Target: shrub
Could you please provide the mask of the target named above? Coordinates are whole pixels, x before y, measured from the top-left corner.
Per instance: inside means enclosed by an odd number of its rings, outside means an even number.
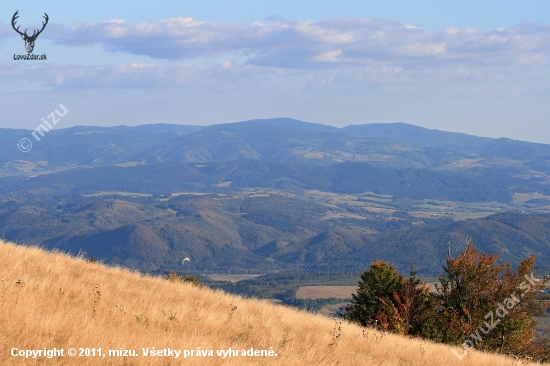
[[[383,261],[374,262],[361,276],[357,293],[353,295],[351,303],[341,316],[364,326],[374,326],[380,329],[411,336],[418,336],[443,343],[473,347],[478,349],[544,361],[550,359],[550,337],[536,338],[537,317],[545,314],[550,305],[548,298],[544,293],[547,281],[534,278],[533,273],[535,262],[533,257],[523,259],[516,270],[512,270],[510,263],[498,264],[498,255],[484,254],[468,240],[465,250],[455,259],[449,252],[435,292],[431,293],[425,283],[417,279],[413,268],[408,279],[400,275],[394,267]]]
[[[170,270],[168,274],[167,274],[165,278],[170,281],[173,282],[178,282],[189,283],[196,286],[201,287],[205,285],[200,282],[200,278],[197,276],[189,276],[187,273],[184,278],[176,272],[172,270]]]
[[[534,256],[523,259],[516,270],[512,270],[511,263],[497,264],[498,255],[484,254],[469,241],[466,248],[457,258],[447,255],[443,273],[439,278],[440,283],[434,296],[438,305],[439,333],[431,339],[452,344],[466,344],[478,349],[525,357],[534,357],[540,360],[546,357],[545,345],[533,340],[536,336],[537,316],[542,316],[550,305],[547,296],[543,295],[546,285],[546,279],[542,280],[534,278],[533,271],[535,264]]]
[[[369,270],[364,272],[361,276],[357,293],[352,295],[351,304],[347,306],[342,316],[346,319],[356,322],[364,326],[374,326],[380,329],[403,334],[417,334],[422,332],[424,322],[429,309],[430,300],[429,290],[425,284],[416,278],[416,274],[412,268],[410,277],[408,279],[398,273],[395,267],[383,261],[377,261],[372,264]]]

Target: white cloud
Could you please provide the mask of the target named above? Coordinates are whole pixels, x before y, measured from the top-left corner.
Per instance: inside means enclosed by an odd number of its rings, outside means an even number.
[[[10,59],[11,48],[0,63],[0,100],[5,116],[3,125],[34,128],[42,115],[61,102],[71,108],[71,124],[104,124],[168,122],[185,123],[209,123],[285,115],[312,121],[343,124],[388,121],[404,121],[441,129],[453,129],[478,134],[515,129],[518,138],[544,139],[547,134],[550,28],[527,23],[512,28],[489,31],[466,28],[447,28],[437,32],[395,22],[375,19],[332,19],[315,22],[293,22],[276,19],[250,24],[233,24],[196,21],[190,18],[174,18],[159,22],[131,24],[121,19],[94,23],[78,24],[68,27],[51,23],[40,39],[49,56],[49,62],[18,62]],[[23,52],[21,41],[9,24],[0,24],[0,41],[11,42]],[[96,52],[103,46],[107,52]]]
[[[332,19],[315,22],[258,22],[248,25],[196,21],[190,18],[172,18],[155,23],[129,24],[125,21],[118,19],[100,23],[77,24],[71,27],[57,27],[48,33],[55,43],[76,46],[101,44],[108,50],[148,56],[159,59],[178,60],[206,57],[219,57],[229,53],[241,52],[247,59],[248,64],[288,68],[309,68],[366,65],[379,62],[403,66],[422,64],[437,66],[453,64],[472,65],[500,65],[548,63],[550,47],[550,36],[548,27],[542,27],[529,23],[513,28],[488,31],[466,28],[446,28],[438,33],[402,23],[375,19]]]
[[[338,56],[340,56],[342,52],[341,50],[336,50],[334,51],[328,51],[316,56],[312,59],[313,61],[324,62],[338,62]]]
[[[265,83],[267,78],[277,76],[277,70],[272,68],[268,69],[250,65],[235,64],[227,60],[212,67],[195,67],[187,65],[162,65],[144,64],[83,66],[77,65],[44,64],[36,66],[23,63],[6,62],[0,63],[0,84],[6,85],[27,82],[39,83],[43,87],[54,89],[65,89],[69,88],[88,89],[106,88],[117,89],[149,89],[147,90],[177,88],[213,90],[245,88],[254,85],[256,88],[261,81]]]
[[[52,24],[47,34],[53,43],[83,47],[101,43],[108,51],[145,55],[155,58],[187,62],[162,62],[156,65],[150,58],[138,63],[131,61],[125,64],[88,66],[44,63],[7,62],[0,64],[0,82],[7,84],[23,81],[35,83],[47,88],[169,89],[174,88],[221,90],[281,88],[295,90],[335,87],[352,88],[371,88],[377,85],[398,84],[418,85],[451,82],[490,83],[504,80],[508,83],[536,82],[525,79],[540,67],[548,64],[550,47],[550,29],[530,23],[504,30],[485,31],[475,29],[449,28],[435,32],[400,23],[375,19],[332,19],[316,22],[257,22],[249,25],[201,22],[188,18],[174,18],[155,23],[130,24],[121,19],[98,23],[77,24],[70,27]],[[0,24],[0,36],[6,27]]]

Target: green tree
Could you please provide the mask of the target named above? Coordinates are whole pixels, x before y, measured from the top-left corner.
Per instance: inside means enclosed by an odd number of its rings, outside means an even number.
[[[342,316],[346,319],[360,324],[364,326],[374,326],[377,322],[376,315],[387,310],[389,303],[392,303],[393,294],[399,287],[400,281],[400,277],[395,267],[383,261],[378,261],[371,264],[370,269],[364,272],[361,276],[358,285],[357,293],[352,295],[351,304],[347,306]]]
[[[361,276],[357,293],[352,296],[351,304],[347,306],[342,316],[346,319],[356,322],[364,326],[374,326],[381,329],[401,334],[419,336],[425,334],[432,334],[435,326],[434,317],[436,306],[434,299],[425,283],[416,278],[416,273],[412,267],[409,278],[399,275],[395,267],[383,261],[377,261],[372,264],[369,270],[365,271]]]
[[[400,319],[402,319],[402,333],[413,336],[430,337],[437,332],[437,310],[438,304],[430,289],[425,283],[416,277],[417,274],[412,265],[408,279],[401,277],[401,282],[398,291],[394,292],[394,297],[399,313]]]

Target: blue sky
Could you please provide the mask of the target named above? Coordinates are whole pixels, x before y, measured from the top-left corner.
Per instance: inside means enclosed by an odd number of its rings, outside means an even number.
[[[70,110],[61,127],[77,125],[135,125],[149,123],[210,124],[257,118],[288,117],[338,126],[375,122],[406,122],[430,128],[481,135],[550,143],[550,66],[550,1],[534,1],[222,1],[112,1],[87,2],[51,1],[5,1],[0,4],[0,103],[3,113],[0,127],[34,129],[60,102]],[[31,30],[40,27],[44,11],[49,14],[49,23],[36,42],[34,54],[47,54],[48,61],[13,61],[13,54],[25,54],[24,42],[11,28],[11,17],[17,9],[19,13],[18,26]]]

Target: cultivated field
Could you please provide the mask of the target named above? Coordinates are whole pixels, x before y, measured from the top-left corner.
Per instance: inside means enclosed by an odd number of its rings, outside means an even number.
[[[286,365],[379,365],[384,366],[407,365],[421,366],[432,365],[490,366],[518,365],[517,360],[473,351],[460,361],[451,351],[451,347],[374,331],[351,324],[265,302],[247,299],[191,285],[143,275],[118,268],[109,268],[97,263],[90,263],[61,254],[0,242],[0,365]],[[46,351],[55,349],[64,351],[64,356],[28,358],[11,354],[25,354],[25,350]],[[152,350],[164,352],[162,356],[151,356]],[[124,356],[125,351],[136,352],[136,356]],[[67,355],[72,347],[76,350],[76,356]]]
[[[301,286],[297,292],[296,297],[300,299],[308,299],[331,298],[340,298],[344,299],[351,298],[352,293],[356,292],[358,286]]]
[[[225,274],[213,274],[207,276],[214,281],[226,281],[235,283],[244,280],[255,278],[261,276],[261,274],[241,274],[237,275]]]

